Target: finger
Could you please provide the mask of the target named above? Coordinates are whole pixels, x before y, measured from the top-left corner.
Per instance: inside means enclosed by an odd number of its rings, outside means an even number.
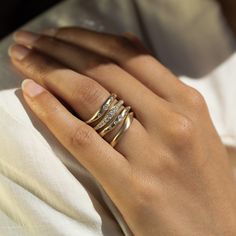
[[[36,115],[49,129],[66,149],[97,179],[108,193],[113,196],[115,192],[114,198],[117,199],[117,194],[121,197],[123,191],[118,191],[121,187],[122,181],[127,180],[127,175],[129,172],[129,165],[126,159],[101,138],[92,128],[82,121],[78,119],[69,112],[65,108],[52,94],[36,83],[32,80],[27,79],[23,81],[22,85],[23,93],[25,100],[29,106]],[[126,188],[125,187],[122,183],[122,188]]]
[[[148,53],[141,50],[132,43],[125,37],[119,36],[98,32],[93,31],[76,27],[66,27],[62,28],[45,30],[45,34],[49,35],[73,44],[78,45],[84,48],[91,50],[115,61],[123,68],[131,74],[138,79],[150,89],[160,96],[167,100],[174,102],[180,96],[179,90],[181,90],[183,83],[176,78],[169,70],[160,63],[152,56]]]
[[[99,82],[103,87],[110,91],[114,92],[131,106],[135,113],[138,120],[148,129],[153,129],[153,123],[160,119],[160,116],[150,116],[149,114],[158,109],[158,113],[165,110],[168,105],[165,100],[157,96],[141,83],[128,73],[114,63],[94,53],[76,46],[57,40],[52,40],[52,38],[45,36],[39,36],[35,34],[27,32],[18,32],[16,35],[16,41],[22,43],[29,45],[47,54],[65,64],[71,68],[88,76]],[[38,38],[34,40],[28,40],[28,38],[34,38]]]
[[[73,108],[82,120],[88,120],[101,106],[108,97],[110,93],[97,82],[85,76],[68,69],[42,54],[36,51],[31,50],[19,45],[11,46],[10,53],[14,64],[26,77],[30,78],[43,85]],[[129,129],[127,130],[122,138],[115,147],[117,150],[129,159],[141,157],[140,152],[145,145],[144,140],[139,137],[145,137],[147,132],[140,122],[136,119],[134,119]],[[120,127],[119,125],[115,130],[103,138],[110,142],[112,138]],[[134,144],[139,146],[134,150],[130,149]]]
[[[140,52],[147,53],[151,54],[151,53],[145,46],[142,42],[137,36],[130,32],[125,32],[123,35],[128,39],[136,46],[138,47],[139,50],[140,48]]]

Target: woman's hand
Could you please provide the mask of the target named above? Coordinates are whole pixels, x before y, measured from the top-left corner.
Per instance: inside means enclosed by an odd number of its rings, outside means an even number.
[[[132,231],[136,235],[161,235],[188,236],[192,235],[207,236],[236,235],[236,205],[235,184],[225,148],[221,142],[212,123],[203,97],[194,89],[182,83],[168,70],[138,45],[123,37],[93,32],[77,28],[62,28],[47,31],[48,36],[22,32],[18,32],[15,36],[15,40],[18,44],[10,48],[10,54],[13,64],[28,78],[33,80],[25,80],[22,87],[25,100],[33,111],[58,139],[97,179],[120,211]],[[108,142],[111,137],[107,136],[103,139],[94,129],[85,123],[109,96],[110,92],[114,92],[128,104],[135,113],[135,117],[130,127],[116,146],[112,148]]]

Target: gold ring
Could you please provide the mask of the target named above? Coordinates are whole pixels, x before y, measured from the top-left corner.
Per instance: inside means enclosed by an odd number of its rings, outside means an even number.
[[[122,136],[123,136],[125,132],[130,126],[133,120],[133,115],[134,115],[132,111],[130,114],[129,112],[126,118],[125,117],[124,123],[118,132],[115,136],[110,143],[111,146],[114,147]]]
[[[96,130],[100,129],[110,122],[115,116],[122,105],[123,105],[124,101],[122,100],[121,100],[117,102],[105,115],[102,119],[94,128]]]
[[[100,109],[98,109],[98,111],[88,120],[85,122],[88,124],[92,123],[96,121],[104,115],[111,105],[116,98],[117,96],[116,94],[112,93],[102,105]]]
[[[132,107],[128,106],[121,110],[121,111],[117,117],[108,125],[99,133],[102,137],[106,135],[106,134],[110,132],[118,126],[126,117],[126,116],[131,108]]]
[[[123,100],[117,100],[117,95],[113,93],[112,93],[90,119],[85,122],[94,128],[99,134],[102,138],[103,137],[110,132],[120,125],[122,125],[121,126],[118,131],[114,135],[110,144],[113,148],[114,147],[123,135],[125,132],[130,126],[133,120],[134,114],[133,112],[130,112],[131,108],[130,106],[125,107],[123,106],[124,102]],[[95,123],[96,124],[92,124],[90,123]]]

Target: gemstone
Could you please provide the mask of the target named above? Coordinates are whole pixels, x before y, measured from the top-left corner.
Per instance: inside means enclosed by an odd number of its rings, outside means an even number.
[[[105,104],[103,107],[104,110],[107,110],[109,106],[109,104]]]
[[[112,129],[125,118],[126,114],[129,112],[130,108],[131,107],[127,107],[123,110],[122,110],[121,114],[119,114],[116,118],[110,125],[107,129],[110,130]]]
[[[94,129],[96,130],[101,128],[102,127],[112,119],[121,106],[122,106],[123,102],[121,99],[120,101],[115,104],[105,116],[100,123],[98,123]]]

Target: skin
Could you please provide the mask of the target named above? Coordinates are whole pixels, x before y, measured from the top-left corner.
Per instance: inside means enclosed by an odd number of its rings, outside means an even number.
[[[29,80],[25,80],[22,87],[25,100],[34,113],[81,164],[90,171],[103,187],[123,216],[134,235],[193,236],[209,236],[236,235],[236,196],[234,179],[227,152],[218,135],[213,125],[204,99],[198,91],[182,83],[166,68],[147,52],[133,36],[125,37],[99,33],[72,27],[47,30],[44,35],[34,34],[27,32],[16,32],[15,37],[16,45],[12,46],[9,51],[13,64]],[[110,92],[114,92],[128,104],[135,113],[135,117],[130,127],[116,146],[112,148],[108,142],[112,136],[101,138],[95,130],[85,123],[102,104],[108,96]]]

